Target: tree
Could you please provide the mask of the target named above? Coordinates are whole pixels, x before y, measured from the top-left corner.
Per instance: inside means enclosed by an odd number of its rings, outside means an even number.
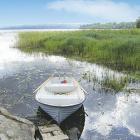
[[[139,17],[136,22],[136,27],[139,28],[140,28],[140,17]]]

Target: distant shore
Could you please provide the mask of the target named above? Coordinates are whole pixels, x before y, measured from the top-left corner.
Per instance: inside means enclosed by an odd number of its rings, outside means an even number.
[[[86,29],[0,29],[0,32],[47,32],[60,31],[75,31],[84,30],[88,30]]]

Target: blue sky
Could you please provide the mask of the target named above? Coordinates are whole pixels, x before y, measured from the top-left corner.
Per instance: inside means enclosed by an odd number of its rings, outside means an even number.
[[[105,22],[114,22],[131,21],[135,21],[140,15],[140,0],[1,0],[0,3],[0,27],[8,26],[25,25],[35,25],[55,23],[86,23]]]

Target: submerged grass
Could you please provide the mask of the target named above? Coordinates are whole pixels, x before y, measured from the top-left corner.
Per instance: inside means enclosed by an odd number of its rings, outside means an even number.
[[[122,90],[127,84],[128,82],[128,78],[126,77],[122,77],[122,78],[118,80],[114,78],[115,79],[109,79],[111,78],[107,77],[101,81],[101,85],[104,87],[109,88],[107,89],[112,89],[116,92],[118,92]]]
[[[105,90],[105,91],[109,91],[117,93],[122,90],[123,90],[126,85],[127,87],[127,85],[131,79],[126,75],[121,75],[123,76],[116,77],[115,74],[111,75],[108,74],[110,73],[104,73],[106,74],[102,75],[102,79],[101,77],[97,77],[95,74],[88,71],[84,73],[82,77],[82,79],[87,80],[87,82],[89,82],[90,84],[90,82],[95,84],[94,86],[93,84],[93,89],[96,89],[96,87],[99,88],[99,87]]]
[[[80,31],[62,32],[38,32],[20,33],[19,36],[19,40],[17,44],[17,47],[26,52],[32,53],[33,52],[41,52],[46,53],[63,55],[68,57],[72,57],[104,65],[117,70],[133,73],[137,73],[137,77],[139,77],[140,73],[139,74],[140,68],[140,30],[136,29],[132,29],[130,30],[84,30]]]

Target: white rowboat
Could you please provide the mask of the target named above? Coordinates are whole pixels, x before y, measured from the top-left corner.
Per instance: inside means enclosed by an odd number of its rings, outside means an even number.
[[[69,116],[76,111],[81,107],[85,99],[85,91],[74,78],[70,77],[51,77],[46,81],[36,90],[37,92],[35,98],[38,102],[40,107],[54,119],[59,124]]]

